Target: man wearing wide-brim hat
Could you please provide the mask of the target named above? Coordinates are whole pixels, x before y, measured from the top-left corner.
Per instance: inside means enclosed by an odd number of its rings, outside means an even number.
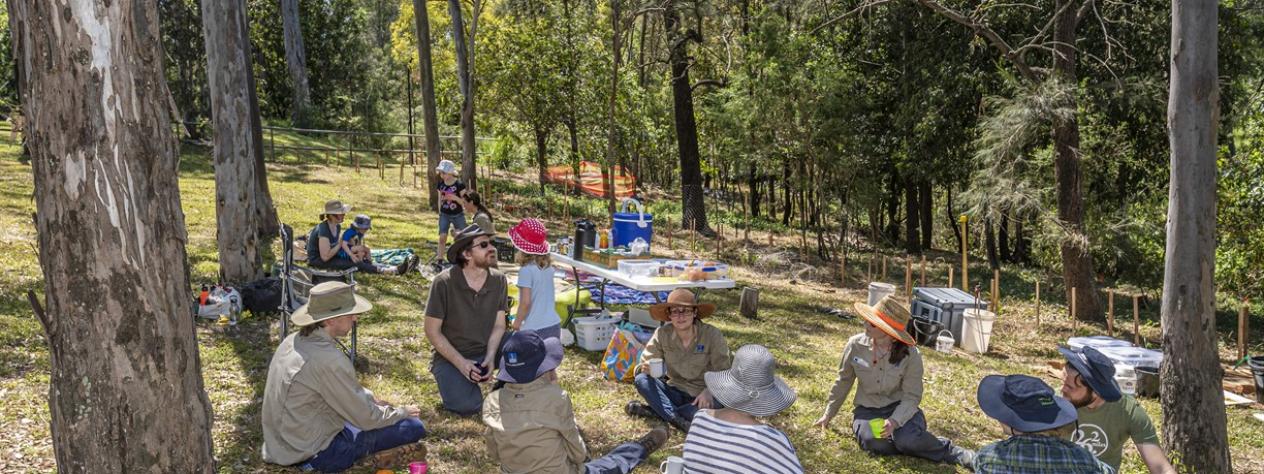
[[[1087,346],[1081,349],[1059,348],[1067,363],[1064,371],[1061,389],[1062,395],[1076,407],[1079,419],[1072,441],[1077,443],[1114,468],[1118,470],[1122,460],[1123,448],[1128,439],[1132,440],[1151,474],[1176,474],[1159,443],[1159,438],[1149,416],[1132,395],[1123,394],[1114,378],[1115,370],[1113,361],[1094,347]]]
[[[508,285],[506,277],[492,266],[496,263],[496,250],[491,240],[494,234],[471,224],[462,231],[447,250],[447,258],[455,264],[438,274],[432,282],[425,309],[424,331],[434,350],[430,369],[435,378],[444,408],[461,416],[473,416],[480,412],[483,399],[480,384],[491,381],[491,370],[495,365],[497,351],[506,328],[505,317],[508,310]]]
[[[1090,452],[1068,439],[1074,430],[1077,417],[1075,409],[1069,401],[1055,395],[1053,389],[1041,379],[1025,375],[989,375],[982,380],[977,391],[977,400],[983,412],[1000,423],[1009,438],[987,445],[978,451],[974,459],[975,473],[983,474],[1115,474],[1115,469],[1094,457]]]
[[[503,387],[490,392],[483,405],[482,418],[488,429],[486,440],[489,454],[505,473],[571,473],[626,474],[663,446],[669,435],[666,426],[656,427],[636,441],[621,443],[604,457],[589,460],[590,452],[578,429],[569,395],[558,385],[557,367],[562,363],[563,347],[557,338],[546,337],[534,330],[524,330],[509,335],[502,351],[498,380],[504,383]]]
[[[730,354],[726,340],[719,329],[702,321],[716,310],[715,306],[708,303],[699,304],[689,289],[676,289],[669,294],[665,302],[650,306],[651,317],[669,323],[658,328],[642,352],[641,365],[633,383],[644,401],[634,400],[625,405],[625,412],[631,415],[665,420],[686,433],[697,410],[722,407],[707,389],[704,377],[706,372],[725,370],[731,366]],[[650,366],[652,361],[663,366],[666,380],[651,375]]]
[[[358,382],[353,366],[336,340],[348,334],[359,316],[373,308],[368,301],[355,294],[352,287],[342,282],[325,282],[312,287],[309,301],[291,315],[292,323],[300,329],[283,340],[272,357],[265,386],[261,414],[264,439],[262,454],[264,460],[271,463],[327,472],[338,472],[349,468],[359,459],[376,452],[375,463],[384,468],[399,457],[422,447],[418,442],[426,433],[417,406],[393,406],[380,401]]]

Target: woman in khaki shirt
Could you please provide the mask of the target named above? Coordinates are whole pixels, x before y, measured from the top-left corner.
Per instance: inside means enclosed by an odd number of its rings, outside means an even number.
[[[816,421],[815,426],[826,427],[835,416],[850,392],[853,384],[858,380],[853,413],[853,431],[861,449],[883,455],[903,454],[940,462],[952,463],[972,469],[974,453],[928,432],[925,417],[919,406],[923,393],[923,362],[914,340],[904,329],[912,317],[906,307],[888,295],[872,307],[859,302],[854,306],[865,321],[865,331],[850,338],[844,349],[836,381],[829,397],[825,413]]]
[[[630,415],[664,419],[683,432],[688,432],[691,421],[699,409],[724,408],[707,389],[704,377],[705,372],[728,370],[731,364],[727,343],[718,328],[700,321],[716,310],[713,304],[697,304],[693,293],[686,289],[677,289],[669,294],[667,301],[650,307],[651,316],[656,320],[671,322],[657,329],[642,353],[640,371],[634,380],[634,385],[647,403],[635,400],[628,403],[624,410]],[[651,361],[664,365],[663,374],[653,377],[649,368]]]

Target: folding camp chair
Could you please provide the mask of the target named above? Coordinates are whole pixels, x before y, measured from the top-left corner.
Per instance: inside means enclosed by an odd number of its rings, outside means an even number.
[[[282,288],[280,332],[282,339],[288,334],[291,314],[307,302],[310,290],[317,284],[328,281],[341,281],[353,287],[356,285],[354,274],[357,269],[353,267],[345,270],[326,270],[309,268],[294,263],[293,229],[288,224],[281,224],[280,237],[283,258],[279,265]],[[351,334],[351,346],[347,353],[353,365],[356,361],[357,351],[357,324],[353,323]]]

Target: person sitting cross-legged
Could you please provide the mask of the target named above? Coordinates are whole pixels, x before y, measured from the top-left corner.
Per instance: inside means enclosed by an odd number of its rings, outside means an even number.
[[[716,399],[728,408],[699,410],[694,418],[683,448],[686,471],[695,474],[749,473],[780,474],[802,474],[804,469],[790,440],[783,432],[760,421],[757,417],[770,417],[790,407],[796,399],[796,393],[779,377],[775,376],[775,360],[767,348],[757,345],[746,345],[736,351],[731,370],[705,373],[705,378],[708,389]]]
[[[664,419],[683,432],[688,432],[690,423],[698,409],[723,408],[707,389],[704,378],[705,372],[725,370],[730,367],[729,349],[724,337],[716,327],[706,324],[701,320],[714,312],[715,306],[711,304],[698,304],[693,293],[686,289],[676,289],[670,293],[666,302],[650,306],[650,314],[655,320],[671,322],[658,328],[644,348],[641,358],[640,372],[635,376],[634,385],[646,402],[634,400],[625,405],[625,411],[630,415]],[[661,360],[668,380],[652,377],[648,371],[652,360]]]
[[[262,457],[266,462],[324,472],[338,472],[348,469],[360,458],[376,453],[374,463],[385,468],[402,456],[422,448],[418,441],[427,434],[416,406],[393,406],[379,400],[358,382],[353,366],[336,341],[350,332],[359,315],[373,308],[367,300],[355,294],[352,287],[342,282],[325,282],[311,288],[309,302],[293,313],[291,322],[300,329],[283,340],[272,357],[265,385],[261,413],[263,437]]]
[[[1114,469],[1096,458],[1088,451],[1068,439],[1074,430],[1077,416],[1074,406],[1066,399],[1056,396],[1050,386],[1040,379],[1025,375],[989,375],[982,380],[977,390],[977,400],[984,414],[998,421],[1009,438],[988,445],[979,450],[974,459],[975,473],[980,474],[1115,474]]]
[[[550,473],[627,474],[664,444],[669,436],[666,426],[658,426],[636,441],[621,444],[604,457],[589,461],[589,452],[576,424],[572,404],[568,394],[558,385],[556,370],[563,358],[563,350],[558,338],[544,338],[533,329],[512,333],[504,344],[497,379],[504,383],[503,387],[490,392],[483,403],[482,419],[488,428],[486,439],[489,454],[501,467],[501,473]]]
[[[1076,430],[1071,439],[1117,470],[1121,464],[1123,447],[1130,438],[1151,474],[1177,474],[1159,445],[1159,438],[1149,416],[1131,395],[1126,395],[1121,392],[1114,378],[1115,369],[1112,361],[1098,350],[1090,346],[1082,349],[1058,348],[1069,364],[1065,367],[1061,390],[1062,395],[1076,407],[1079,419]]]

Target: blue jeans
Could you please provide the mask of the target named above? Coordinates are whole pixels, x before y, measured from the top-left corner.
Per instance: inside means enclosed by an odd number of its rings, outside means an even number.
[[[301,465],[303,470],[312,469],[322,472],[341,472],[353,466],[356,461],[370,454],[381,451],[417,442],[426,435],[424,423],[417,418],[407,418],[391,426],[369,431],[362,431],[352,426],[348,425],[333,439],[329,446]]]
[[[467,226],[464,212],[463,213],[452,215],[441,212],[440,211],[438,223],[439,229],[439,234],[443,235],[448,233],[450,227],[455,227],[455,232],[459,233],[462,230]]]
[[[651,377],[646,373],[639,373],[634,380],[634,385],[639,393],[646,401],[649,407],[661,418],[666,421],[670,421],[678,416],[691,422],[698,409],[693,403],[696,397],[661,380]],[[721,404],[713,398],[712,400],[713,408],[723,408]]]
[[[898,402],[885,407],[875,408],[856,406],[853,412],[853,432],[862,450],[879,455],[889,455],[900,454],[918,457],[937,462],[951,462],[958,456],[961,449],[954,446],[951,441],[934,435],[928,432],[924,413],[919,409],[914,416],[902,425],[895,429],[891,439],[874,437],[868,421],[877,418],[889,418],[895,411],[899,404]]]
[[[649,454],[640,443],[628,442],[618,446],[605,456],[588,462],[585,466],[585,474],[626,474],[630,472],[646,458]]]
[[[469,381],[462,372],[441,355],[434,353],[430,370],[435,378],[444,409],[462,416],[469,416],[478,415],[481,411],[483,397],[480,386]],[[468,359],[472,362],[482,362],[477,359]]]

